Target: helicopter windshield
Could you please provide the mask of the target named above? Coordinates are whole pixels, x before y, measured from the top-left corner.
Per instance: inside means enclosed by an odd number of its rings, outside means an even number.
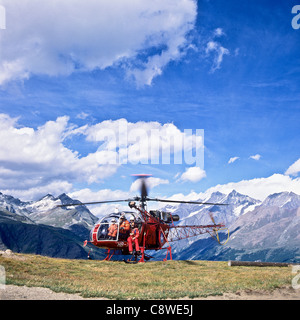
[[[98,241],[112,241],[127,240],[129,233],[129,227],[130,229],[129,223],[130,219],[134,218],[134,220],[138,228],[141,229],[142,224],[143,220],[137,213],[133,212],[119,212],[115,213],[112,213],[102,218],[97,222],[96,226],[98,226],[97,233],[96,237]],[[97,228],[93,228],[90,237],[92,241],[93,234]]]

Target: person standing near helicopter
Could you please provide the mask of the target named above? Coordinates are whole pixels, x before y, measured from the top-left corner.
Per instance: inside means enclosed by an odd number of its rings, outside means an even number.
[[[127,240],[129,249],[129,254],[132,254],[133,252],[133,248],[132,244],[134,241],[135,247],[135,249],[138,254],[140,253],[140,250],[138,241],[139,235],[139,231],[135,222],[134,217],[131,217],[130,220],[130,234]]]
[[[120,227],[119,231],[120,239],[126,239],[128,236],[130,229],[130,225],[127,219],[126,219],[124,214],[123,213],[120,217]]]

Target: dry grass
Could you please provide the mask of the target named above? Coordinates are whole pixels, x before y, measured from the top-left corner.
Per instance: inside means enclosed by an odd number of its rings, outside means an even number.
[[[241,290],[260,290],[268,291],[291,284],[291,280],[293,276],[289,267],[282,268],[274,267],[228,267],[227,262],[197,261],[183,261],[149,262],[142,264],[127,264],[120,262],[57,259],[33,255],[16,255],[16,257],[25,257],[25,259],[16,259],[0,257],[0,265],[5,267],[7,284],[46,287],[56,292],[78,293],[85,297],[104,297],[114,299],[175,299],[185,297],[193,298],[214,295],[221,295],[226,292],[234,293]]]

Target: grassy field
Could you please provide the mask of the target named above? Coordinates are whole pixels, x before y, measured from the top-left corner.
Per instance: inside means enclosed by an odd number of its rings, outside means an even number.
[[[6,284],[22,285],[49,288],[56,292],[77,293],[85,297],[103,297],[113,299],[175,299],[185,297],[194,298],[215,295],[221,295],[226,292],[234,293],[241,290],[263,290],[268,291],[285,286],[290,286],[293,275],[290,267],[279,268],[275,267],[229,267],[226,262],[200,261],[184,261],[150,262],[139,264],[126,264],[122,262],[113,262],[90,260],[77,260],[57,259],[34,255],[15,255],[15,258],[5,258],[0,256],[0,265],[5,266],[6,278]]]

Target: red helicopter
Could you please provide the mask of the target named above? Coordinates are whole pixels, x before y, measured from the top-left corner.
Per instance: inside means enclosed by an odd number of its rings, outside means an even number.
[[[206,233],[210,234],[218,243],[223,245],[229,240],[229,231],[223,223],[216,223],[211,212],[210,217],[213,224],[205,225],[175,225],[174,222],[178,222],[180,219],[178,215],[173,215],[169,212],[154,210],[146,211],[148,201],[171,203],[202,204],[203,205],[228,205],[223,203],[214,203],[191,201],[184,201],[150,198],[149,199],[145,179],[151,175],[133,175],[137,178],[142,180],[140,190],[141,196],[123,200],[113,200],[59,205],[58,207],[111,203],[124,202],[128,202],[129,207],[135,211],[125,211],[112,213],[102,218],[92,229],[90,235],[90,241],[86,240],[83,245],[91,244],[97,247],[107,249],[105,260],[109,261],[116,253],[121,251],[121,255],[131,255],[131,258],[123,261],[131,263],[144,262],[152,257],[144,252],[147,250],[159,250],[166,249],[167,251],[164,261],[168,260],[168,255],[172,258],[171,242],[196,236]],[[222,244],[217,233],[224,230],[228,230],[228,237],[226,241]],[[134,238],[132,232],[134,228],[136,233]],[[133,250],[132,242],[135,242],[135,250]],[[138,240],[132,241],[135,237]],[[127,228],[123,228],[124,224]]]

